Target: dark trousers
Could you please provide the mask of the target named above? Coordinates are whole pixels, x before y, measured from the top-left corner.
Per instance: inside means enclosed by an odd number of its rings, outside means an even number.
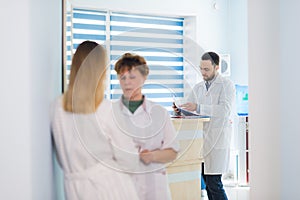
[[[222,174],[212,175],[208,175],[204,174],[204,164],[202,164],[202,175],[206,185],[206,189],[209,200],[228,200],[227,196],[223,187],[222,180]]]

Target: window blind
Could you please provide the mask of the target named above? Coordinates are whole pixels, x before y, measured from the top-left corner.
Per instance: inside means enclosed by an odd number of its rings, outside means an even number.
[[[110,95],[111,99],[116,99],[120,98],[122,91],[119,85],[116,73],[113,69],[115,63],[124,53],[128,52],[135,53],[144,57],[145,58],[150,69],[150,72],[147,80],[143,88],[142,92],[147,98],[160,104],[172,112],[173,95],[177,98],[183,97],[183,90],[184,86],[183,79],[183,26],[184,18],[161,17],[144,15],[137,15],[122,13],[111,13],[110,18],[110,37],[111,81]]]
[[[75,8],[74,7],[68,15],[66,24],[67,32],[67,41],[66,48],[67,54],[66,52],[67,57],[66,62],[66,73],[67,85],[69,78],[72,56],[75,52],[79,44],[84,41],[89,40],[94,41],[102,45],[106,40],[106,12],[99,11],[95,10],[90,10]]]
[[[109,87],[106,93],[106,98],[113,99],[118,99],[122,94],[114,67],[115,62],[126,52],[134,53],[142,56],[145,58],[150,69],[150,73],[142,91],[147,98],[160,104],[171,112],[172,108],[173,97],[178,98],[182,98],[184,94],[183,72],[184,68],[183,63],[183,28],[184,18],[166,17],[109,12],[77,8],[72,8],[67,18],[66,41],[66,70],[67,80],[70,73],[70,68],[72,56],[79,44],[86,40],[92,40],[104,45],[108,51],[110,68],[109,73]]]
[[[72,54],[72,38],[71,32],[72,26],[71,21],[72,15],[71,17],[71,12],[67,12],[66,15],[66,27],[65,32],[66,30],[65,39],[65,59],[64,78],[66,80],[64,84],[64,86],[65,88],[67,84],[68,86],[69,80],[70,70],[71,66]]]

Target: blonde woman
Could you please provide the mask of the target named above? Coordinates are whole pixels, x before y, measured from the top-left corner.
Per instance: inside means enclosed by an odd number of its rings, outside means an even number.
[[[108,132],[112,123],[111,110],[111,103],[104,99],[104,95],[106,71],[106,54],[104,48],[92,41],[85,41],[79,45],[73,57],[71,69],[70,80],[68,90],[60,97],[55,102],[52,109],[52,117],[51,128],[59,162],[64,172],[64,177],[65,195],[67,200],[111,200],[124,199],[137,200],[137,194],[131,178],[126,174],[119,171],[118,161],[114,155],[114,152]]]

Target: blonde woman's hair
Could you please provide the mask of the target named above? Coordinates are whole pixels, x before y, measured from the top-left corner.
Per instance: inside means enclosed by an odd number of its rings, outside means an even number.
[[[71,70],[68,89],[64,94],[63,105],[65,111],[76,113],[82,113],[86,114],[95,112],[98,107],[102,101],[104,97],[105,84],[106,76],[106,52],[104,48],[96,42],[90,41],[85,41],[79,45],[73,57],[71,66]]]

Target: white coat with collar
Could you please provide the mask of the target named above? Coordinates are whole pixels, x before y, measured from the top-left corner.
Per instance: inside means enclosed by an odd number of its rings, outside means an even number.
[[[189,96],[187,101],[192,102],[197,104],[197,113],[203,115],[207,115],[211,117],[209,122],[204,123],[203,132],[204,142],[201,156],[204,160],[204,174],[222,174],[228,171],[229,160],[230,156],[230,149],[231,137],[233,129],[233,122],[235,114],[235,87],[232,81],[216,73],[216,79],[212,83],[208,90],[206,89],[205,82],[203,81],[195,85],[192,92]]]
[[[124,170],[132,172],[132,177],[136,186],[140,200],[167,200],[171,199],[165,167],[166,164],[158,163],[151,163],[146,165],[140,161],[136,163],[135,155],[139,155],[139,152],[146,149],[151,151],[158,149],[168,149],[170,148],[177,152],[179,151],[179,144],[176,138],[176,131],[170,119],[168,112],[161,106],[144,98],[143,104],[137,108],[137,110],[133,113],[123,104],[121,99],[113,103],[113,119],[115,123],[115,131],[110,131],[113,145],[120,150],[117,156],[117,160],[120,160],[124,162]]]

